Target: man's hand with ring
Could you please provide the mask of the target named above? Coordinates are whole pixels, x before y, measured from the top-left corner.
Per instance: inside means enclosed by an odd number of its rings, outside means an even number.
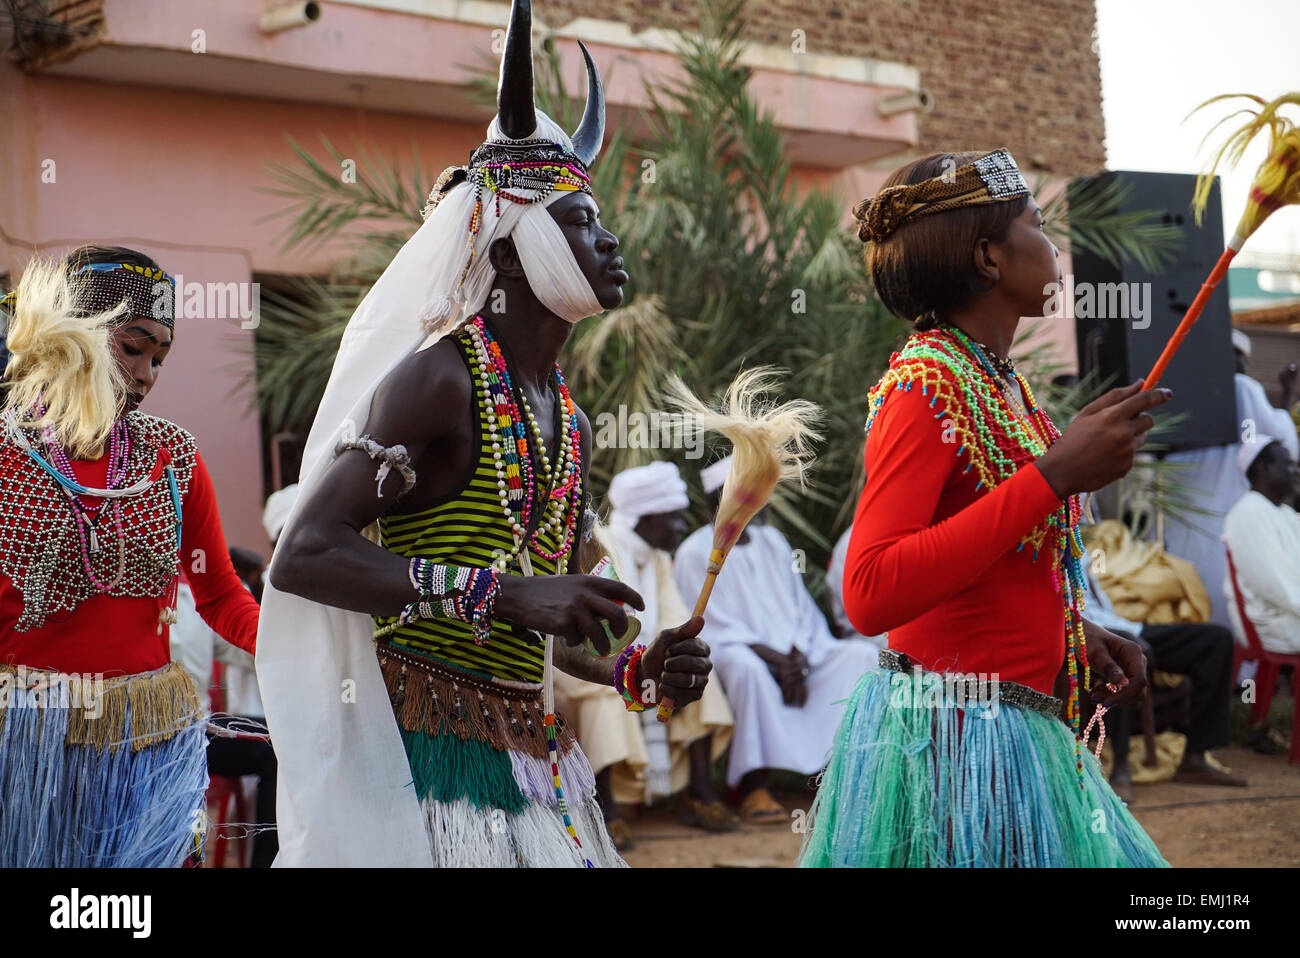
[[[664,630],[647,649],[641,660],[638,679],[642,693],[657,703],[666,695],[671,696],[677,708],[697,701],[702,695],[712,668],[709,646],[698,637],[704,622],[703,617],[695,616],[677,628]],[[652,683],[648,689],[645,682]]]

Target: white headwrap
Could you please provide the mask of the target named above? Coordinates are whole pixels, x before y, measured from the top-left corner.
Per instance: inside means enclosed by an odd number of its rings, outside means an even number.
[[[1234,328],[1231,332],[1231,339],[1234,349],[1240,351],[1249,359],[1252,353],[1252,345],[1250,337],[1244,332]]]
[[[730,471],[733,456],[729,455],[701,470],[700,475],[704,493],[709,494],[715,492],[723,486]]]
[[[610,522],[615,527],[632,529],[643,516],[678,511],[689,507],[689,499],[685,482],[681,479],[677,466],[668,461],[656,461],[644,466],[626,469],[614,476],[610,483],[608,495],[612,510]]]
[[[375,654],[372,617],[278,592],[268,581],[264,591],[258,637],[257,670],[269,729],[279,758],[277,812],[280,849],[277,866],[431,866],[432,857],[406,754]],[[557,191],[535,204],[495,203],[486,194],[472,264],[461,289],[456,286],[469,257],[468,228],[474,204],[474,186],[463,182],[447,192],[362,301],[348,324],[303,454],[299,497],[284,527],[289,529],[330,463],[338,440],[361,435],[376,387],[396,365],[418,349],[427,348],[484,306],[496,275],[486,251],[497,238],[512,236],[532,289],[543,304],[570,323],[602,310],[559,228],[545,207],[566,194]],[[535,137],[571,147],[568,135],[538,110]],[[488,131],[488,139],[505,143],[495,119]]]
[[[1251,442],[1243,442],[1239,445],[1237,453],[1237,463],[1240,470],[1244,475],[1255,460],[1271,443],[1278,441],[1274,437],[1262,434],[1256,434]]]

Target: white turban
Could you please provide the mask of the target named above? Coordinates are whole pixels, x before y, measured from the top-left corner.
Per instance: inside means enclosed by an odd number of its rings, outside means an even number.
[[[1231,333],[1231,339],[1234,348],[1242,353],[1249,359],[1252,352],[1252,344],[1249,336],[1240,330],[1233,329]]]
[[[704,492],[708,494],[714,492],[723,486],[730,471],[733,456],[729,455],[703,469],[700,474]]]
[[[1240,470],[1244,474],[1255,460],[1272,442],[1277,441],[1274,437],[1262,434],[1256,434],[1252,442],[1241,442],[1237,454],[1237,462]]]
[[[299,487],[296,483],[290,485],[271,494],[266,501],[262,522],[269,539],[273,542],[277,540],[289,517],[298,498]]]
[[[611,525],[630,528],[641,518],[648,515],[676,512],[690,506],[686,483],[681,479],[677,465],[666,461],[657,461],[644,466],[627,469],[617,474],[610,483],[608,495],[612,508]]]

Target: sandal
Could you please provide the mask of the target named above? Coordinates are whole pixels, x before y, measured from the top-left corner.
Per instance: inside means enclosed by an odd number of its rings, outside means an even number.
[[[784,823],[788,818],[788,813],[773,797],[766,788],[758,788],[751,792],[743,801],[740,808],[740,816],[743,820],[752,824],[763,825],[774,825]]]
[[[680,818],[684,825],[713,832],[732,832],[740,829],[740,819],[718,799],[707,803],[688,796],[681,809]]]

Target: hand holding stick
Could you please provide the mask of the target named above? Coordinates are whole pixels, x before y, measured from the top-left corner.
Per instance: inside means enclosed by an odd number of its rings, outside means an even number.
[[[718,575],[729,552],[753,516],[768,503],[779,480],[802,477],[811,459],[809,443],[819,437],[812,427],[820,408],[805,400],[795,400],[775,406],[762,395],[780,381],[775,369],[761,367],[740,373],[727,390],[721,411],[705,406],[676,376],[669,382],[667,391],[672,402],[688,414],[682,418],[698,431],[709,430],[720,432],[734,443],[732,465],[722,490],[714,526],[714,536],[706,576],[692,616],[703,615]],[[658,715],[660,721],[667,722],[675,707],[670,696],[661,698]]]

